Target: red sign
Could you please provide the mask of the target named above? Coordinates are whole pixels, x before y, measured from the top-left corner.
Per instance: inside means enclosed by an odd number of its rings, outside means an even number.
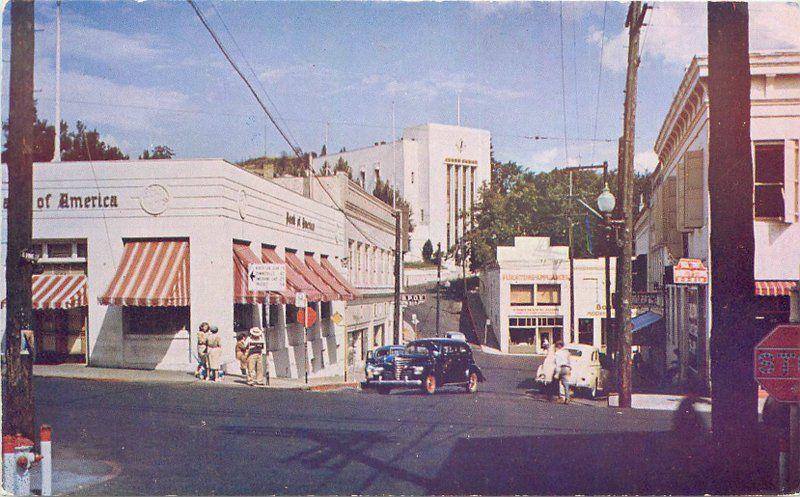
[[[776,400],[786,402],[800,402],[800,325],[777,325],[754,349],[754,365],[755,377],[759,384]]]
[[[681,258],[678,263],[673,267],[673,282],[676,284],[708,284],[708,270],[704,265],[701,260],[695,259]]]
[[[296,321],[300,324],[306,327],[312,326],[316,321],[317,315],[313,308],[309,307],[304,308],[306,309],[298,309]],[[308,314],[308,322],[306,322],[306,311]]]

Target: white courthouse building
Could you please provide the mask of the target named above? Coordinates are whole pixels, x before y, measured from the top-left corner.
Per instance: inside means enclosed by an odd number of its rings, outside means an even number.
[[[570,322],[570,283],[569,252],[567,246],[551,246],[548,237],[515,237],[514,246],[498,246],[496,261],[485,266],[480,273],[480,296],[501,351],[508,353],[542,353],[545,340],[551,344],[562,339],[566,343],[581,343],[594,345],[602,349],[606,346],[607,328],[611,323],[606,322],[605,281],[605,259],[574,259],[575,323]],[[615,274],[615,258],[610,261],[611,275]],[[614,280],[612,275],[610,292],[614,292]]]
[[[647,256],[647,290],[662,294],[665,312],[667,364],[680,363],[680,378],[708,384],[711,305],[709,287],[714,284],[673,284],[672,270],[680,258],[698,259],[709,268],[709,200],[708,185],[709,151],[708,62],[707,57],[695,57],[686,72],[663,123],[654,149],[659,158],[659,165],[651,177],[652,191],[649,204],[636,222],[636,253]],[[800,277],[800,95],[800,52],[770,52],[750,54],[751,86],[751,130],[754,189],[755,286],[752,290],[758,307],[758,316],[767,328],[773,323],[789,320],[789,291]]]
[[[423,245],[430,239],[434,247],[440,242],[443,250],[454,247],[472,223],[471,212],[482,184],[489,181],[491,172],[490,155],[490,133],[486,130],[431,123],[424,125],[406,128],[398,141],[377,143],[373,146],[317,157],[313,162],[314,169],[320,172],[326,164],[332,169],[340,158],[346,160],[356,181],[368,192],[373,192],[377,179],[394,185],[396,176],[398,190],[411,206],[415,229],[411,237],[409,259],[420,260]]]
[[[349,257],[344,214],[338,209],[240,169],[220,159],[172,160],[44,163],[34,165],[33,222],[34,249],[41,254],[41,273],[33,278],[34,325],[38,355],[76,358],[94,366],[154,369],[194,370],[195,334],[202,321],[219,326],[226,369],[239,370],[234,357],[235,332],[262,325],[267,331],[269,369],[272,376],[302,378],[307,366],[310,377],[338,375],[344,373],[346,320],[333,317],[346,315],[346,302],[359,298],[361,292],[352,286],[341,263]],[[285,263],[287,276],[286,290],[278,292],[249,292],[246,278],[248,263]],[[321,318],[305,333],[296,320],[295,293],[303,291]],[[3,199],[7,194],[7,175],[3,176]]]

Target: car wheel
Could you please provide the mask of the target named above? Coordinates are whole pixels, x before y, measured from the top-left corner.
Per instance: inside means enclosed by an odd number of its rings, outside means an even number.
[[[377,387],[378,394],[386,395],[390,393],[391,389],[391,387],[387,386],[381,386]]]
[[[433,395],[435,393],[437,385],[436,378],[434,375],[430,374],[430,375],[426,376],[423,382],[422,388],[425,393],[429,395]]]
[[[598,396],[598,381],[596,378],[595,381],[592,387],[590,387],[589,395],[591,399],[595,400]]]
[[[473,372],[469,376],[467,386],[466,384],[466,389],[468,393],[476,393],[478,389],[478,378],[477,373]]]

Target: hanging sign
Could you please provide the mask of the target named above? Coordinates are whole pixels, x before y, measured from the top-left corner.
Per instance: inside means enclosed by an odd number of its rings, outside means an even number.
[[[704,265],[702,261],[698,259],[692,259],[682,258],[673,269],[673,282],[676,284],[692,284],[699,285],[708,283],[708,270]]]

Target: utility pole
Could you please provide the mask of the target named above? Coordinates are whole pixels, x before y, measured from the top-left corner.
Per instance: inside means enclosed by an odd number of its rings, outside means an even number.
[[[402,250],[401,243],[401,237],[402,213],[400,209],[395,209],[394,213],[395,217],[395,241],[394,274],[394,310],[393,314],[394,326],[394,344],[399,345],[402,343],[402,332],[400,312],[401,290],[401,256]]]
[[[34,2],[30,0],[16,0],[11,3],[11,42],[10,67],[8,156],[8,239],[6,261],[7,313],[6,320],[6,376],[3,391],[3,434],[21,433],[31,439],[35,439],[32,373],[33,351],[22,352],[22,330],[30,330],[32,322],[31,297],[32,259],[30,250],[32,234],[32,169],[33,129],[35,112],[33,95],[34,85]]]
[[[619,159],[620,191],[621,211],[623,223],[621,242],[622,246],[617,265],[619,287],[617,289],[618,302],[616,319],[617,325],[617,370],[619,401],[619,407],[631,407],[632,394],[631,347],[632,339],[631,310],[632,280],[633,192],[635,120],[639,58],[639,44],[640,32],[648,6],[639,1],[632,1],[629,7],[625,24],[629,31],[628,55],[624,112],[624,125],[621,152]]]
[[[563,340],[566,344],[573,342],[574,334],[575,308],[574,304],[575,298],[574,263],[573,234],[573,171],[569,170],[569,196],[568,219],[568,247],[569,269],[569,284],[570,306],[570,314],[569,337]]]
[[[61,162],[61,153],[60,148],[61,144],[60,135],[61,109],[61,0],[57,0],[56,5],[57,12],[56,21],[56,70],[55,93],[56,102],[55,113],[55,117],[54,150],[52,162]]]
[[[754,436],[758,433],[757,388],[752,371],[752,350],[762,335],[754,318],[754,300],[753,167],[751,157],[750,110],[749,16],[747,3],[709,2],[708,7],[708,31],[709,165],[708,182],[710,206],[709,224],[712,328],[710,342],[711,374],[714,407],[712,411],[713,438],[720,454],[737,455],[719,458],[720,464],[731,464],[721,469],[727,474],[740,474],[743,482],[752,469],[748,462],[755,460],[758,446]]]
[[[441,267],[442,257],[441,246],[441,242],[437,242],[437,274],[436,297],[436,336],[438,337],[440,334],[440,298],[441,276]]]

